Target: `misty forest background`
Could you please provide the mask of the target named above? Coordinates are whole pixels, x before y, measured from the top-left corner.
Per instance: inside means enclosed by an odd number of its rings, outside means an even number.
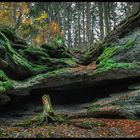
[[[4,20],[0,20],[0,24],[11,26],[15,29],[18,34],[28,41],[28,43],[36,47],[37,47],[45,43],[49,43],[53,39],[60,36],[64,38],[66,46],[69,48],[78,48],[85,49],[95,43],[95,42],[103,40],[108,33],[110,31],[117,26],[120,21],[131,14],[136,11],[139,6],[139,2],[1,2],[0,7],[0,17]]]

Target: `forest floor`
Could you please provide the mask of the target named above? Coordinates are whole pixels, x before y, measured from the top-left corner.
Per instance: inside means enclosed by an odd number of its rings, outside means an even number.
[[[140,138],[140,121],[124,119],[119,119],[91,118],[80,118],[76,119],[73,119],[70,121],[74,123],[74,125],[70,124],[61,123],[51,123],[47,124],[45,123],[41,125],[38,126],[34,125],[26,127],[13,126],[9,124],[4,124],[4,123],[0,125],[0,137],[7,138],[102,138],[129,138]]]
[[[36,103],[36,101],[32,102],[32,104],[30,104],[30,99],[29,102],[26,98],[26,105],[22,106],[23,105],[16,105],[10,108],[4,108],[9,111],[7,111],[1,112],[0,117],[0,138],[130,138],[140,138],[140,121],[136,120],[123,119],[97,118],[82,118],[70,119],[71,124],[65,123],[43,123],[42,125],[38,125],[34,124],[29,126],[24,127],[22,126],[15,126],[15,124],[17,124],[23,121],[33,117],[39,113],[35,113],[41,107],[42,103]],[[55,111],[59,112],[60,113],[66,112],[70,114],[77,113],[81,113],[86,111],[85,107],[89,105],[89,103],[81,103],[83,104],[69,105],[60,105],[54,106]]]

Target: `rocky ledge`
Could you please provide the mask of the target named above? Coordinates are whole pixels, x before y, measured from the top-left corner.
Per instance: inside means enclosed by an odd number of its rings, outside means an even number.
[[[11,100],[13,96],[25,96],[31,94],[32,90],[37,89],[75,89],[87,87],[102,87],[102,85],[110,84],[118,80],[122,80],[126,79],[127,83],[129,79],[131,84],[131,79],[140,79],[140,15],[140,11],[136,12],[136,13],[122,21],[114,30],[110,32],[106,38],[101,42],[95,44],[88,48],[86,52],[81,52],[80,56],[76,55],[72,50],[67,49],[60,36],[50,43],[41,46],[36,48],[26,43],[26,41],[18,37],[13,29],[4,26],[0,26],[0,105],[5,104]],[[125,96],[119,96],[123,98],[123,101],[116,97],[110,104],[109,102],[110,100],[103,99],[108,103],[102,103],[102,100],[95,103],[90,107],[90,111],[106,112],[106,106],[113,104],[111,107],[113,108],[120,108],[122,114],[127,117],[134,118],[139,118],[139,114],[140,104],[139,100],[140,98],[139,89],[132,88],[131,91],[133,93],[127,92]],[[129,114],[125,111],[132,111]],[[111,112],[112,109],[107,110]]]

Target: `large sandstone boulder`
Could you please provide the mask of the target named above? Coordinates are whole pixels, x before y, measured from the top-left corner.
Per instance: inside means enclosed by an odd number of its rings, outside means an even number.
[[[29,45],[23,40],[17,37],[13,30],[6,27],[1,26],[0,29],[0,93],[2,97],[5,93],[5,97],[7,97],[6,104],[12,95],[17,96],[22,96],[29,95],[33,89],[50,88],[58,88],[75,89],[81,87],[85,87],[89,86],[94,87],[98,86],[99,87],[104,84],[108,83],[108,87],[112,81],[135,78],[140,78],[140,18],[140,11],[131,16],[126,19],[122,22],[112,31],[109,34],[102,43],[97,43],[89,48],[88,50],[82,53],[80,57],[75,57],[72,51],[69,50],[64,47],[64,43],[56,40],[50,44],[45,44],[39,48],[35,48]],[[130,103],[134,103],[131,100]]]

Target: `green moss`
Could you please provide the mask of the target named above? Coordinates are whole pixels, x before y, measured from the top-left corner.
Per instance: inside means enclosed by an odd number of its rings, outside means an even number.
[[[10,80],[2,82],[0,80],[0,93],[2,93],[9,89],[13,87],[13,82]]]
[[[24,50],[25,55],[27,53],[43,56],[46,57],[50,57],[48,55],[43,48],[34,47],[30,47]]]
[[[44,122],[48,123],[53,122],[64,122],[65,120],[62,115],[59,115],[54,112],[50,98],[50,96],[48,95],[44,95],[42,96],[43,106],[43,112],[32,118],[24,121],[18,124],[15,124],[19,126],[19,125],[22,126],[28,126],[33,124],[37,124],[38,125],[43,123]]]
[[[71,74],[71,70],[69,68],[65,69],[67,68],[64,68],[56,70],[53,71],[48,73],[48,77],[54,77],[52,76],[56,77],[55,76],[65,75],[69,73]]]
[[[118,46],[117,46],[106,48],[105,49],[103,53],[98,59],[99,63],[100,62],[98,66],[97,64],[97,68],[96,71],[91,74],[92,75],[99,75],[101,73],[111,70],[119,68],[124,69],[133,69],[139,67],[140,67],[140,63],[136,62],[137,63],[121,63],[121,62],[119,63],[115,62],[115,60],[113,58],[114,55],[116,55],[121,52],[126,51],[130,49],[134,46],[135,42],[135,40],[129,40],[126,44]]]
[[[99,64],[97,67],[96,71],[95,71],[92,73],[89,74],[95,77],[106,73],[107,72],[115,70],[120,70],[124,69],[128,71],[129,70],[133,69],[140,68],[140,62],[126,63],[120,62],[116,62],[113,58],[113,56],[118,54],[119,53],[127,50],[134,46],[135,42],[135,40],[131,41],[127,41],[129,42],[125,44],[124,45],[112,47],[110,48],[106,48],[103,53],[99,58],[100,63]],[[99,108],[103,107],[103,105],[98,104],[97,105],[95,101],[89,108],[88,111],[93,112],[99,110]]]
[[[4,35],[5,33],[5,35],[9,40],[11,43],[22,44],[27,45],[26,41],[22,38],[21,39],[20,35],[17,34],[16,30],[12,27],[5,25],[0,25],[0,33],[1,31]]]
[[[54,47],[52,48],[56,48],[58,46],[63,46],[65,44],[64,37],[62,37],[59,33],[50,43],[49,41],[49,46]]]
[[[61,77],[68,76],[72,74],[71,71],[71,69],[69,68],[61,68],[53,71],[47,72],[49,73],[40,74],[33,76],[28,79],[25,80],[21,82],[17,81],[19,82],[14,82],[14,84],[15,88],[19,88],[23,87],[26,88],[29,84],[31,86],[35,84],[36,84],[43,79],[48,78],[52,77],[50,78],[56,77],[54,78],[58,77]]]
[[[37,75],[35,74],[43,73],[64,67],[72,67],[76,65],[76,61],[75,58],[72,57],[67,48],[63,46],[64,44],[61,37],[59,37],[59,36],[55,39],[48,45],[46,45],[46,48],[40,48],[28,47],[24,49],[19,49],[17,50],[16,48],[12,47],[12,44],[9,39],[5,34],[5,32],[0,32],[0,42],[6,50],[10,62],[6,62],[6,61],[0,58],[0,61],[2,65],[2,68],[9,65],[9,66],[12,70],[16,69],[12,66],[16,66],[17,74],[21,74],[22,72],[30,76]]]
[[[112,56],[113,56],[123,51],[125,51],[129,49],[134,46],[135,40],[131,40],[129,41],[125,44],[124,45],[111,47],[105,48],[104,52],[103,53],[99,58],[100,63],[101,62],[99,66],[100,66],[100,67],[106,63],[106,61],[113,62],[114,64],[113,60],[110,60],[108,60],[112,58]]]
[[[40,115],[38,115],[34,117],[23,121],[14,125],[14,126],[27,127],[28,127],[34,124],[39,124],[39,123],[41,120],[42,119]]]
[[[47,73],[43,75],[39,75],[42,77],[43,76],[44,77],[45,75],[46,79],[48,77],[54,77],[58,76],[62,75],[60,76],[67,75],[69,73],[71,73],[71,71],[68,67],[67,69],[65,68],[62,68],[55,70]]]
[[[6,131],[2,130],[0,130],[0,137],[7,136],[7,135]]]
[[[98,110],[99,107],[100,109],[101,105],[99,104],[91,104],[89,108],[88,109],[89,112],[93,112]]]
[[[36,71],[40,72],[43,71],[47,69],[47,67],[42,65],[37,65],[30,62],[19,55],[13,54],[13,59],[16,64],[21,66],[22,67],[23,67],[33,72],[38,72]]]
[[[2,93],[9,89],[13,87],[13,81],[6,76],[4,72],[0,70],[0,93]]]
[[[60,60],[62,60],[67,64],[70,66],[74,66],[77,65],[76,60],[77,62],[76,58],[63,58]]]
[[[7,50],[13,57],[12,58],[15,63],[20,66],[26,68],[26,69],[32,71],[30,72],[36,73],[44,71],[47,69],[47,66],[39,65],[35,64],[31,62],[30,62],[17,52],[12,48],[10,42],[9,41],[4,34],[0,32],[0,38],[4,40],[3,41],[6,43],[4,45]]]
[[[94,122],[83,122],[79,124],[81,127],[88,129],[92,129],[94,127],[98,127],[98,126],[102,127],[106,126],[106,123],[98,121]]]

